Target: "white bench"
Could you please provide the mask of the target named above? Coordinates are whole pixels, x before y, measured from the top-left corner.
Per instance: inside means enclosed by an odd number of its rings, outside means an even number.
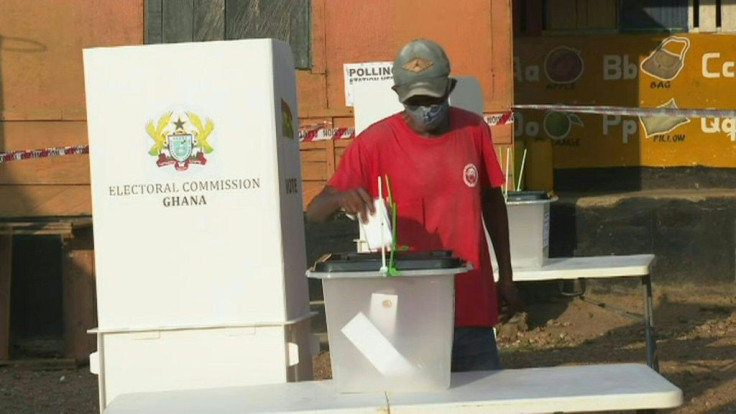
[[[172,413],[181,414],[207,413],[230,414],[257,413],[414,413],[418,414],[449,413],[519,413],[582,412],[616,410],[650,410],[672,408],[681,405],[683,398],[681,390],[650,368],[642,364],[615,364],[549,367],[458,373],[453,374],[451,386],[448,390],[419,393],[359,393],[347,394],[336,392],[333,381],[313,381],[201,390],[130,394],[119,396],[105,409],[104,414]]]
[[[538,281],[613,278],[639,278],[643,287],[644,299],[644,313],[643,317],[625,311],[621,311],[627,316],[640,318],[644,322],[646,347],[646,355],[647,365],[655,370],[659,371],[653,317],[653,303],[650,270],[655,258],[653,254],[639,254],[635,255],[607,256],[574,257],[566,258],[549,258],[541,268],[514,268],[513,281],[522,282],[533,282]],[[595,304],[616,310],[615,307],[599,303]],[[586,300],[584,292],[580,292],[579,296]]]

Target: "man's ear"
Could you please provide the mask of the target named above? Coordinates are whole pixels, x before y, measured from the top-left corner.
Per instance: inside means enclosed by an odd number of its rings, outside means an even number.
[[[398,85],[395,85],[390,88],[396,93],[398,101],[403,104],[403,102],[401,100],[398,90],[397,91]]]
[[[447,94],[446,94],[449,98],[449,96],[455,88],[457,84],[457,79],[453,78],[449,78],[448,89]]]

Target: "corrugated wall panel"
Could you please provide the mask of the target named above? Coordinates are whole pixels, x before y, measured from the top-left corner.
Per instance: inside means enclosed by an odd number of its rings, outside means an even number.
[[[617,12],[618,4],[617,0],[562,0],[558,1],[550,1],[544,2],[544,15],[546,16],[545,31],[582,31],[615,30],[617,27]],[[537,6],[536,14],[542,15],[541,6]],[[527,14],[531,16],[535,10],[531,8]],[[528,7],[532,4],[527,2]]]
[[[514,37],[521,36],[537,36],[542,33],[543,25],[543,0],[516,0],[512,1],[513,23],[513,33]]]
[[[673,31],[686,32],[688,29],[688,0],[620,0],[620,27],[621,31]]]
[[[145,0],[145,38],[147,44],[272,37],[286,41],[291,45],[294,56],[295,66],[301,69],[309,69],[311,60],[310,35],[311,0],[271,0],[266,2],[254,0]]]
[[[722,32],[730,32],[728,33],[736,32],[736,0],[721,0],[721,28]]]

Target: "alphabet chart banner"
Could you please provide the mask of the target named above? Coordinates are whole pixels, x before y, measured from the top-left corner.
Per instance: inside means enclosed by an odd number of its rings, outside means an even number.
[[[597,107],[660,108],[662,113],[655,115],[630,115],[613,112],[583,113],[568,111],[522,109],[515,112],[515,139],[552,139],[554,147],[555,168],[579,168],[633,166],[683,166],[736,167],[736,117],[720,117],[717,110],[711,115],[692,116],[700,109],[736,110],[736,95],[731,92],[736,84],[736,54],[732,46],[736,40],[736,35],[672,34],[659,36],[643,35],[609,35],[577,37],[520,38],[515,41],[514,71],[516,104],[580,105]]]

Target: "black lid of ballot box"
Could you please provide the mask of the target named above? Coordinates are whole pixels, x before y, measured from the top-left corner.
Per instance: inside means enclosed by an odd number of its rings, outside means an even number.
[[[360,253],[356,252],[347,253],[334,253],[324,256],[315,262],[313,270],[317,272],[357,272],[374,271],[382,266],[381,252]],[[398,251],[394,253],[395,268],[400,271],[417,270],[446,269],[462,267],[464,262],[459,258],[453,257],[451,251],[439,250],[441,251]],[[386,252],[387,261],[391,252]]]

